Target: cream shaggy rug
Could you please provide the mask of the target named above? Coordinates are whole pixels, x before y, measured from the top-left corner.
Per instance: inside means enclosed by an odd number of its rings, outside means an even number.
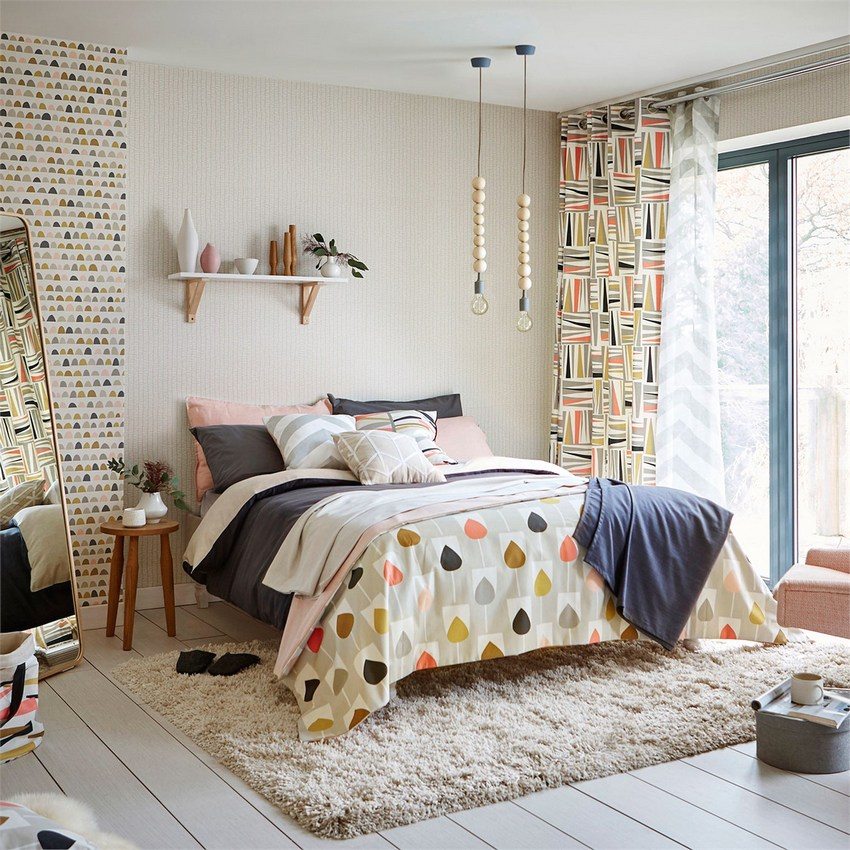
[[[293,819],[320,836],[347,838],[531,793],[542,789],[644,767],[755,739],[751,698],[796,670],[818,670],[834,685],[850,686],[850,663],[845,644],[790,644],[780,647],[702,642],[696,652],[681,648],[669,653],[647,642],[613,642],[591,646],[540,650],[526,655],[420,672],[398,683],[396,699],[346,735],[323,742],[300,743],[296,730],[297,711],[293,696],[271,676],[277,645],[262,643],[211,646],[213,652],[255,652],[264,662],[231,678],[180,675],[175,672],[176,652],[127,662],[114,670],[113,676]]]

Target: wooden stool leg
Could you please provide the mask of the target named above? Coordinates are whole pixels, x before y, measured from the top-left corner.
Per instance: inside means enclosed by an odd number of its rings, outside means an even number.
[[[123,648],[126,652],[132,648],[132,643],[138,571],[138,555],[139,537],[129,537],[129,550],[126,568],[124,600],[124,623]]]
[[[163,595],[167,629],[167,635],[174,637],[176,633],[175,622],[175,602],[173,578],[173,563],[169,535],[164,533],[160,537],[160,561]]]
[[[110,637],[114,636],[120,595],[124,560],[124,542],[123,537],[115,536],[110,569],[107,614],[106,636]]]

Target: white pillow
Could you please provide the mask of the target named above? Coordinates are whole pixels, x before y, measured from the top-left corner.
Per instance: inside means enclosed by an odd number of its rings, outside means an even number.
[[[295,413],[267,417],[262,420],[280,450],[286,468],[320,468],[347,469],[346,465],[334,444],[333,435],[355,429],[354,417],[343,415],[321,415],[302,413]]]
[[[54,505],[61,504],[61,482],[57,479],[47,491],[44,497],[44,504],[50,504]]]
[[[371,431],[352,431],[334,435],[333,440],[337,449],[349,468],[362,484],[428,483],[440,483],[446,480],[444,474],[434,467],[422,452],[416,440],[409,436],[390,431],[375,430]]]

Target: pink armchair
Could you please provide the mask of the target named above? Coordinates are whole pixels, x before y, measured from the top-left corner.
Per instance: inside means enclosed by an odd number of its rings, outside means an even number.
[[[813,548],[808,551],[804,564],[795,564],[775,587],[774,594],[778,604],[778,618],[781,625],[806,629],[850,639],[850,549],[829,549]]]

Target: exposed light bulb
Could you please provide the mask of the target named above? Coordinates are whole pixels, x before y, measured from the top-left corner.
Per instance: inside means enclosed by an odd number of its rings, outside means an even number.
[[[473,314],[478,315],[483,315],[489,310],[489,304],[485,297],[480,293],[475,293],[471,302],[471,309]]]
[[[532,320],[528,312],[524,310],[520,312],[516,325],[518,331],[523,332],[529,331],[533,326]]]

